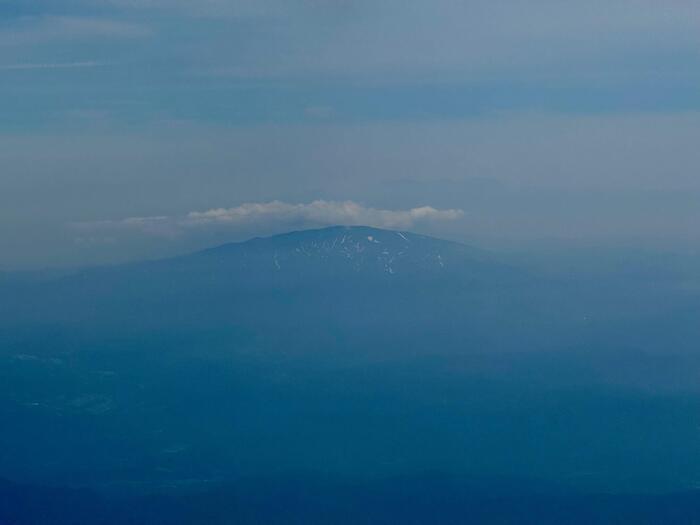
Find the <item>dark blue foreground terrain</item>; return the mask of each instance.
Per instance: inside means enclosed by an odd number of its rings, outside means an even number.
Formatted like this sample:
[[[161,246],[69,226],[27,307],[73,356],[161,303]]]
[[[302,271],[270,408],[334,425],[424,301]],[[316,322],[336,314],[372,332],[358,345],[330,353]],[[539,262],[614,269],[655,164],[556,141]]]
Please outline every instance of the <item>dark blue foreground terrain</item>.
[[[700,494],[692,492],[658,495],[582,494],[532,490],[495,487],[477,489],[464,482],[426,477],[411,479],[391,479],[380,482],[360,484],[327,480],[300,479],[267,481],[253,480],[203,489],[127,497],[105,497],[86,490],[38,488],[0,482],[0,522],[4,525],[126,525],[257,524],[458,524],[621,524],[694,524],[700,522]]]

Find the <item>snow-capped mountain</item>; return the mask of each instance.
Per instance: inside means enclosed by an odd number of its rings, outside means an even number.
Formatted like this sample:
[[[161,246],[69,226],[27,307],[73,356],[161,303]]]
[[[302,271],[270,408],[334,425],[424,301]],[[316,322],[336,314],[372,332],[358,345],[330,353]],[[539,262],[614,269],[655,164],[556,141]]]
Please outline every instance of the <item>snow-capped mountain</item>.
[[[485,260],[485,255],[464,245],[402,231],[392,231],[360,226],[337,226],[322,229],[293,232],[266,238],[258,238],[242,243],[228,244],[180,259],[181,261],[206,260],[210,262],[227,262],[239,270],[290,272],[298,273],[308,269],[333,273],[349,272],[390,276],[402,274],[435,273],[458,270],[469,263],[475,264]]]
[[[12,304],[0,302],[0,316],[27,324],[38,318],[58,323],[68,319],[112,325],[164,326],[175,323],[206,324],[222,322],[245,326],[271,321],[287,323],[302,316],[305,322],[314,317],[333,315],[338,319],[393,319],[401,311],[406,321],[430,318],[443,324],[468,312],[473,317],[489,310],[474,306],[481,296],[501,293],[503,283],[522,282],[524,273],[496,261],[489,255],[461,244],[407,232],[361,227],[338,227],[300,231],[224,245],[176,258],[91,269],[49,282],[36,283],[14,293]]]

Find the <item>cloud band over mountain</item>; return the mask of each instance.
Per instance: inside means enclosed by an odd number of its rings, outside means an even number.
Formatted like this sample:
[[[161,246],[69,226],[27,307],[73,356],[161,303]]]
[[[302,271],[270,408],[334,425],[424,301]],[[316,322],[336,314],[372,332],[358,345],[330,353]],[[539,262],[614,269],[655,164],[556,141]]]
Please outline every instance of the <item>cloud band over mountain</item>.
[[[367,207],[352,201],[335,201],[317,200],[309,203],[293,204],[280,201],[274,201],[262,203],[246,203],[230,208],[220,208],[203,211],[194,211],[180,216],[160,216],[132,217],[119,220],[75,223],[74,227],[82,232],[119,233],[136,233],[159,236],[174,237],[184,233],[204,229],[227,229],[240,230],[252,227],[296,227],[308,225],[364,225],[382,228],[397,229],[409,229],[418,224],[437,221],[450,221],[458,219],[463,215],[463,211],[458,209],[447,209],[441,210],[426,206],[403,210],[390,210]]]

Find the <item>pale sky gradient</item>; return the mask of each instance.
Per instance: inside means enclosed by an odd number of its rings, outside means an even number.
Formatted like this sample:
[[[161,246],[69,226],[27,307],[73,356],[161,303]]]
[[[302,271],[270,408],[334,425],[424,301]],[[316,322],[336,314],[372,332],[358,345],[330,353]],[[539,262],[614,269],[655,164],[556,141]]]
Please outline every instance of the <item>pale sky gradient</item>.
[[[192,212],[274,202],[305,206],[320,200],[398,214],[423,206],[464,212],[448,220],[417,221],[412,229],[469,242],[503,244],[551,239],[695,243],[700,215],[700,148],[700,4],[691,1],[593,0],[588,2],[447,0],[422,1],[310,0],[5,0],[0,8],[0,270],[99,263],[176,253],[228,240],[309,225],[306,216],[290,221],[256,220],[236,228],[159,238],[146,235],[81,235],[74,230],[77,223],[117,223],[135,217],[182,217]]]

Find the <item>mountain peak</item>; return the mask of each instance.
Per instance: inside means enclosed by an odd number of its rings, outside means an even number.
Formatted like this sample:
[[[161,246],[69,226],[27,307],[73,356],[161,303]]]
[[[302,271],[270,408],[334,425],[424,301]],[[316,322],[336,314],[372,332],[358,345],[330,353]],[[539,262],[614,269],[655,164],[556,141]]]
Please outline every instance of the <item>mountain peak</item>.
[[[309,241],[328,242],[358,242],[363,243],[368,242],[376,244],[384,242],[389,243],[408,243],[422,239],[430,239],[427,237],[404,231],[397,231],[364,226],[331,226],[325,228],[294,231],[281,234],[265,238],[270,241],[279,242],[286,240],[290,240],[294,242],[305,242]],[[437,239],[432,239],[437,242],[448,242]]]
[[[466,256],[474,257],[477,252],[461,244],[403,231],[388,230],[363,226],[332,226],[326,228],[295,231],[262,238],[255,238],[245,242],[228,244],[207,250],[197,255],[243,264],[244,268],[270,269],[279,272],[291,270],[298,274],[302,269],[313,268],[317,271],[338,273],[349,270],[362,273],[369,272],[390,275],[430,271],[441,271],[450,265],[456,264]]]

